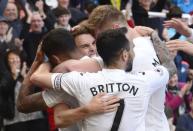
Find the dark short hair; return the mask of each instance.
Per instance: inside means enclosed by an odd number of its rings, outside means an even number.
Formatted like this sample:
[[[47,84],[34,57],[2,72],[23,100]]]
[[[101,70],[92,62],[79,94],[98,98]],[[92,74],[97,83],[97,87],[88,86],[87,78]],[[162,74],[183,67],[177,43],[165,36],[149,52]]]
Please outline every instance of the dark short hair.
[[[86,27],[88,26],[85,26],[82,24],[81,23],[79,27],[76,28],[78,29],[76,29],[71,32],[74,38],[80,35],[84,34],[88,34],[93,35],[93,32],[88,28]]]
[[[127,28],[120,28],[116,29],[111,29],[101,33],[97,38],[96,43],[98,53],[102,58],[104,62],[107,66],[111,64],[119,57],[120,51],[124,50],[125,49],[130,50],[129,43],[129,42],[125,35],[127,32]]]
[[[49,32],[49,33],[44,36],[42,43],[42,49],[49,58],[51,55],[55,55],[63,53],[64,55],[64,53],[68,54],[76,49],[76,45],[74,40],[73,37],[70,32],[66,30],[61,28],[56,28],[58,29],[54,29]]]
[[[62,15],[71,15],[70,11],[68,9],[59,7],[57,8],[53,11],[54,13],[57,18],[61,16]]]

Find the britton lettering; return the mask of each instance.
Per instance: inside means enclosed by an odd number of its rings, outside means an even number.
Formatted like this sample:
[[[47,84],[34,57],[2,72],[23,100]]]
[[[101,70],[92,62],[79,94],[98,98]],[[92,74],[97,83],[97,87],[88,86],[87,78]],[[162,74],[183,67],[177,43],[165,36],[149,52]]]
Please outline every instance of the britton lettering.
[[[133,85],[129,85],[128,83],[109,83],[107,84],[102,85],[98,85],[95,87],[91,87],[90,90],[93,96],[95,96],[99,93],[104,92],[109,93],[118,92],[116,91],[121,92],[123,92],[121,91],[127,92],[133,95],[134,97],[137,93],[138,92],[138,88]]]

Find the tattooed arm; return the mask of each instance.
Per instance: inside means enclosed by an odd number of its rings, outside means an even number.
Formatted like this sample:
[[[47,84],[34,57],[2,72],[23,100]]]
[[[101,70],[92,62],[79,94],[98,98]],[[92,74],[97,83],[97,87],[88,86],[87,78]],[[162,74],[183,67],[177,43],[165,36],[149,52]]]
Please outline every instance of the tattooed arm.
[[[170,77],[174,75],[176,72],[177,74],[177,70],[174,62],[170,55],[168,48],[166,47],[166,43],[162,41],[161,40],[158,35],[157,32],[154,31],[151,35],[151,37],[153,44],[155,50],[159,59],[161,64],[168,69]]]

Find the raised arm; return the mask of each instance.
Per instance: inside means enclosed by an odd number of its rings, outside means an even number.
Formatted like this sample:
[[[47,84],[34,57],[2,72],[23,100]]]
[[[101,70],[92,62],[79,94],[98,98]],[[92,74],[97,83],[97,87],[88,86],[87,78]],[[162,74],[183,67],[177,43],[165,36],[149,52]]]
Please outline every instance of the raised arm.
[[[20,112],[27,113],[40,110],[46,109],[47,107],[42,97],[42,96],[41,92],[35,93],[33,91],[33,87],[32,89],[33,84],[31,83],[30,78],[34,71],[38,68],[41,63],[43,58],[43,54],[40,49],[41,49],[41,46],[39,46],[36,56],[36,57],[29,71],[24,79],[24,80],[21,87],[17,101],[17,107]]]
[[[172,28],[176,29],[176,31],[183,35],[187,36],[185,37],[190,37],[192,34],[191,28],[190,28],[184,23],[180,20],[175,18],[171,18],[173,19],[164,22],[164,26],[167,28]]]
[[[187,41],[176,40],[172,40],[167,42],[167,47],[168,47],[170,51],[182,51],[190,55],[193,55],[193,44]]]
[[[169,75],[170,77],[177,73],[177,70],[175,64],[173,60],[170,56],[170,54],[168,48],[166,47],[166,43],[160,40],[159,36],[158,36],[157,32],[153,32],[151,36],[154,48],[160,61],[161,65],[162,65],[168,69],[169,73]]]

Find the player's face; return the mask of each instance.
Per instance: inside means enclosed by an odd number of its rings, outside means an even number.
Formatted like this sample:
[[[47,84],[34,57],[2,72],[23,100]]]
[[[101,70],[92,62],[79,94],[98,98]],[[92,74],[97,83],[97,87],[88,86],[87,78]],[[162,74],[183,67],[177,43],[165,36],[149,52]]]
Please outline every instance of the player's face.
[[[82,34],[80,35],[79,35],[75,37],[75,41],[76,45],[79,50],[84,56],[88,56],[91,57],[95,55],[96,55],[96,47],[95,40],[93,36],[89,34]]]

